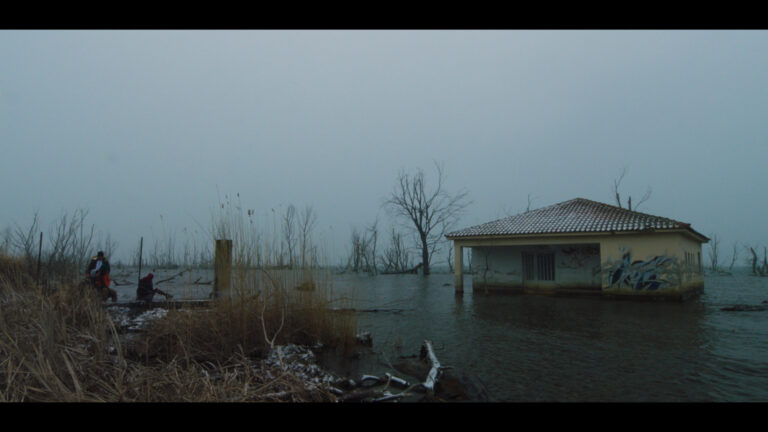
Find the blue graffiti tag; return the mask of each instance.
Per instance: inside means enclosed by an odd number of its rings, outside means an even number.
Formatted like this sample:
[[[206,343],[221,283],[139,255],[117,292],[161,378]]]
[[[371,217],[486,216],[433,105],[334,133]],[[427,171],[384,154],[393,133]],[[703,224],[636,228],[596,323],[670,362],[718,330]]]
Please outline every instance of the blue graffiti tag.
[[[659,274],[664,267],[674,262],[673,258],[665,256],[658,256],[646,261],[639,260],[631,262],[630,253],[623,250],[624,252],[621,260],[617,267],[610,272],[609,277],[610,288],[612,288],[617,284],[619,288],[623,286],[635,290],[644,290],[653,291],[666,288],[669,284],[669,281],[660,278]]]

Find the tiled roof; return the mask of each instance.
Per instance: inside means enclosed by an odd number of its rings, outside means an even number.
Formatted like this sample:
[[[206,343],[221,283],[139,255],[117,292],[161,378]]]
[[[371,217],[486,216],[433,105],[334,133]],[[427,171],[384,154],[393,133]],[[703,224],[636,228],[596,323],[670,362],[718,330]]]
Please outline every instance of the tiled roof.
[[[689,224],[662,217],[651,215],[581,198],[577,198],[568,201],[479,225],[449,233],[445,237],[452,238],[487,236],[507,236],[533,234],[577,233],[625,231],[687,229],[705,239],[707,238],[691,229]]]

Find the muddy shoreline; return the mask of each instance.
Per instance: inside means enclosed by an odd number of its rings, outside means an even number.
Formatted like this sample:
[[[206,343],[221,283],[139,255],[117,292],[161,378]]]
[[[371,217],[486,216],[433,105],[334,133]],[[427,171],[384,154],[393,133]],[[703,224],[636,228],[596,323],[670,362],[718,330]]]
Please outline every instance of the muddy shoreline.
[[[335,348],[322,346],[281,345],[253,354],[254,371],[258,372],[257,362],[263,362],[268,368],[281,370],[293,374],[303,381],[307,390],[323,390],[332,394],[335,402],[411,403],[420,402],[487,402],[492,401],[484,384],[475,376],[449,367],[441,369],[433,393],[424,386],[430,371],[430,365],[419,352],[419,348],[415,347],[413,355],[402,356],[393,360],[384,359],[381,354],[374,351],[369,334],[358,335],[358,342],[351,353],[344,355]],[[126,342],[137,335],[148,330],[153,320],[162,319],[168,311],[168,306],[156,302],[149,305],[141,305],[137,303],[125,303],[105,304],[122,341]],[[366,369],[371,363],[386,366],[387,371],[377,375]],[[275,399],[283,398],[290,400],[290,394],[275,395]]]

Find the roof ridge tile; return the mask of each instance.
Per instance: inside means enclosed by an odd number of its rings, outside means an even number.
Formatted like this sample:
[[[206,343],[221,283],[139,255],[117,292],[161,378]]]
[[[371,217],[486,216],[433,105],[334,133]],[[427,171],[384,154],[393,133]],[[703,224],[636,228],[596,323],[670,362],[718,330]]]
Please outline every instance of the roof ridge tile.
[[[691,229],[689,224],[664,217],[622,208],[608,204],[579,197],[566,201],[509,216],[449,233],[446,237],[451,238],[460,237],[495,236],[554,233],[588,232],[639,231],[650,229]]]

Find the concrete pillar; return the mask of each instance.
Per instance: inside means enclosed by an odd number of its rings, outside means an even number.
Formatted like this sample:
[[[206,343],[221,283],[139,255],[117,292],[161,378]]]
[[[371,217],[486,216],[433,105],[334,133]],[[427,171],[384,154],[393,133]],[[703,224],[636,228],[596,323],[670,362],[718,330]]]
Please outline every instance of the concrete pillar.
[[[215,241],[214,282],[213,294],[214,298],[222,298],[230,296],[232,261],[232,240],[223,239]]]
[[[456,293],[463,293],[463,247],[459,246],[454,243],[454,260],[455,282],[455,289]]]

